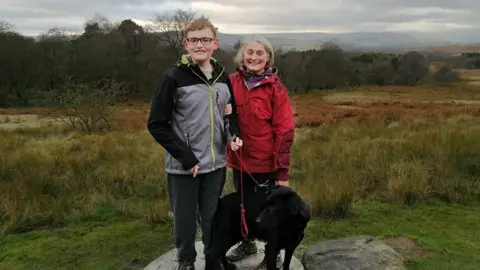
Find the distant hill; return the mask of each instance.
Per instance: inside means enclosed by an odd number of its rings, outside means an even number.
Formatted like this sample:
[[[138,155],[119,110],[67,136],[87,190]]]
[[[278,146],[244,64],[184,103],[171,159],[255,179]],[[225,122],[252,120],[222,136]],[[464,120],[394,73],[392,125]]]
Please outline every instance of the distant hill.
[[[434,33],[406,32],[366,32],[344,33],[331,33],[311,32],[289,33],[259,34],[269,39],[273,46],[288,49],[304,50],[320,48],[323,43],[332,42],[346,50],[364,50],[387,51],[418,48],[429,48],[439,46],[444,46],[453,47],[460,46],[464,49],[468,49],[463,45],[474,43],[480,43],[480,31],[471,31]],[[230,34],[220,33],[219,37],[222,49],[231,49],[236,42],[257,34]]]
[[[294,49],[300,51],[315,49],[320,49],[323,44],[331,42],[348,51],[366,51],[389,52],[401,52],[411,50],[434,51],[456,54],[464,52],[480,51],[480,27],[479,29],[458,31],[457,32],[447,31],[440,33],[400,32],[363,32],[341,33],[306,32],[288,33],[265,33],[239,34],[219,33],[220,47],[226,50],[231,50],[237,42],[256,35],[261,35],[269,39],[273,46],[279,48],[286,50]],[[30,36],[36,39],[40,36]]]
[[[466,52],[480,52],[480,43],[475,43],[471,44],[463,44],[453,45],[437,46],[423,47],[406,49],[402,49],[390,52],[397,53],[403,53],[409,50],[414,50],[422,52],[437,53],[441,53],[451,55],[459,55]]]

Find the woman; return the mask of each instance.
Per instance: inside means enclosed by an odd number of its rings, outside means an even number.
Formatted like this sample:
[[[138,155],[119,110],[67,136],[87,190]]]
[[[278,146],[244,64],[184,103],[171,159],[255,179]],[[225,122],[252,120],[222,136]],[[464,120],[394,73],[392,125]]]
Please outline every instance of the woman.
[[[295,128],[292,110],[287,88],[280,80],[277,74],[277,68],[273,67],[274,61],[274,52],[272,46],[266,39],[255,37],[240,47],[234,61],[238,71],[230,75],[238,116],[238,124],[243,142],[239,151],[234,152],[228,149],[228,167],[232,168],[235,187],[238,191],[241,171],[243,169],[243,186],[244,192],[256,189],[256,182],[289,186],[288,172],[290,165],[290,153],[293,142]],[[253,239],[245,239],[228,255],[229,259],[235,261],[257,252],[257,247]],[[254,182],[247,172],[251,174],[255,180]]]

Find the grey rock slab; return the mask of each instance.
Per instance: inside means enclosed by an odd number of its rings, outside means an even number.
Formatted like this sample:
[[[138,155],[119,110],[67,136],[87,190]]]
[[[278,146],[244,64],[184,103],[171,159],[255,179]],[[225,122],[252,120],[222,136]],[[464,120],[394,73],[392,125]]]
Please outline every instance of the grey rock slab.
[[[175,269],[176,264],[176,250],[175,248],[162,255],[153,261],[144,268],[144,270],[168,270]],[[257,241],[259,252],[235,263],[239,270],[251,270],[258,266],[261,262],[263,260],[265,244],[263,242]],[[197,252],[197,259],[195,263],[195,270],[204,270],[205,263],[204,259],[203,250],[203,244],[201,241],[197,241],[195,245]],[[290,266],[290,270],[305,270],[299,259],[293,257]],[[284,251],[281,251],[282,260],[283,262]],[[235,246],[231,248],[232,250]]]
[[[384,270],[404,270],[403,257],[389,246],[380,241],[373,238],[372,236],[365,235],[363,236],[356,236],[326,241],[311,245],[306,248],[302,257],[302,262],[306,270]]]

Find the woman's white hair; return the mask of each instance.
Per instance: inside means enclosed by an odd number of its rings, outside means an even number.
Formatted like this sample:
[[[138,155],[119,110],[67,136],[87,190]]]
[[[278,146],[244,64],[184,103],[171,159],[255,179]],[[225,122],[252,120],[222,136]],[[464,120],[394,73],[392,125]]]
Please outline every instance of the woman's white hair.
[[[254,42],[260,43],[264,48],[266,52],[269,57],[268,61],[266,63],[266,68],[272,67],[274,63],[274,51],[273,47],[269,41],[265,38],[261,36],[254,36],[248,39],[247,39],[243,42],[241,42],[241,45],[236,54],[234,58],[234,63],[239,67],[243,66],[244,58],[244,53],[246,48],[248,44],[250,44]]]

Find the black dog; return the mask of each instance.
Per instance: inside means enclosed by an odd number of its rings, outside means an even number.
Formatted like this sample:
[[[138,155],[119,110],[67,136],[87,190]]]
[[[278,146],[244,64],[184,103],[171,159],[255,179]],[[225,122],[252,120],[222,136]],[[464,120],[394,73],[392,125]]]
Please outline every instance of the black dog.
[[[257,192],[249,192],[244,194],[244,204],[246,213],[246,221],[249,229],[248,234],[267,243],[265,254],[266,265],[268,270],[276,270],[276,259],[281,249],[285,249],[285,257],[283,267],[284,270],[288,270],[294,251],[303,239],[304,235],[304,231],[311,217],[308,205],[290,188],[278,186],[271,188],[271,193],[267,194],[261,191]],[[235,192],[225,196],[220,199],[217,211],[213,221],[212,232],[211,247],[206,255],[206,263],[205,270],[215,270],[222,269],[222,264],[225,270],[233,270],[237,267],[226,258],[226,254],[230,248],[242,239],[241,230],[241,213],[240,211],[241,197],[240,193]]]
[[[224,196],[220,199],[212,222],[210,246],[205,255],[206,264],[205,265],[205,270],[233,270],[237,267],[225,257],[228,250],[242,239],[241,230],[241,201],[242,203],[241,193],[234,192]],[[257,235],[255,220],[262,210],[262,204],[267,198],[266,190],[262,189],[255,191],[245,190],[244,199],[245,217],[250,235]]]

